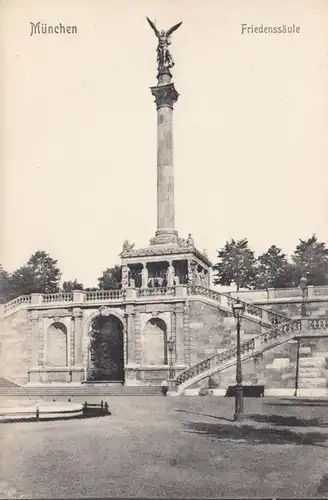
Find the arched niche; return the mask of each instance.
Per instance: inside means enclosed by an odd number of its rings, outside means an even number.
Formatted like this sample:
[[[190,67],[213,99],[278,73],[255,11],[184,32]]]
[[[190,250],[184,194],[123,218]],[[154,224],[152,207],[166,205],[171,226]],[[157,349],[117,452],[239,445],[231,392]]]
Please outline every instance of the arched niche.
[[[47,330],[46,341],[47,341],[46,348],[46,362],[48,366],[67,366],[68,362],[68,353],[67,332],[67,328],[63,323],[59,322],[54,322],[49,326]]]
[[[92,381],[101,381],[124,382],[124,344],[123,323],[118,317],[112,314],[104,315],[99,315],[93,319],[90,326],[89,360],[88,367],[88,380]]]
[[[165,322],[160,318],[151,318],[146,324],[142,333],[141,343],[142,365],[163,365],[167,364],[167,327]]]

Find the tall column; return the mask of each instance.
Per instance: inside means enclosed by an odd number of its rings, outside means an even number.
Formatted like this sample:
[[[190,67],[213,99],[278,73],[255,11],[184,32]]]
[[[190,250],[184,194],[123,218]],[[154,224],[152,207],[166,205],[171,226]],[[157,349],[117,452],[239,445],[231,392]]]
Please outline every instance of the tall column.
[[[169,82],[170,76],[163,82],[159,77],[159,84],[155,87],[151,87],[151,91],[155,98],[157,110],[157,227],[155,243],[171,243],[177,241],[177,232],[175,229],[174,206],[174,179],[173,156],[172,120],[173,106],[179,96],[173,84]]]

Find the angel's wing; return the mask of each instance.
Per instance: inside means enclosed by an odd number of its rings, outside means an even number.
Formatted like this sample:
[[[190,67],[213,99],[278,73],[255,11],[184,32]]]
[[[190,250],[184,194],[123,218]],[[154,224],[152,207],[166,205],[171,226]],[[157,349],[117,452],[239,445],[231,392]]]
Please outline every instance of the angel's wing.
[[[166,34],[168,38],[175,30],[176,30],[181,26],[182,22],[181,22],[177,24],[172,27],[166,31]]]
[[[146,18],[151,27],[154,31],[156,36],[159,37],[159,32],[153,22],[147,17]]]

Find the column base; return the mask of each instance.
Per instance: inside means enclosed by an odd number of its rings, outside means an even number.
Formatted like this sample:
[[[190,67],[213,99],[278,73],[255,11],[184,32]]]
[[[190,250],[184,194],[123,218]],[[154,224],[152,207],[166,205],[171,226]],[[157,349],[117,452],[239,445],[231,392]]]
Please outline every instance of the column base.
[[[178,240],[179,240],[177,231],[173,229],[161,229],[156,231],[155,236],[155,237],[150,240],[150,244],[152,245],[167,244],[178,244]]]

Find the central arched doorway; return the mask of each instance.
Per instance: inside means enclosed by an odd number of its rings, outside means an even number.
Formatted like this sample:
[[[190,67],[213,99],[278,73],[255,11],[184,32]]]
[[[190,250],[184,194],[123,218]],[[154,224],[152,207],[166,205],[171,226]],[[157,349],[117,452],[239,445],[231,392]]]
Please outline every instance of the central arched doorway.
[[[93,320],[91,325],[90,340],[89,357],[88,380],[93,381],[124,382],[124,353],[123,326],[122,322],[113,314],[108,316],[99,316]]]

